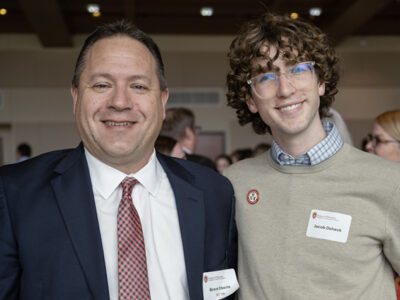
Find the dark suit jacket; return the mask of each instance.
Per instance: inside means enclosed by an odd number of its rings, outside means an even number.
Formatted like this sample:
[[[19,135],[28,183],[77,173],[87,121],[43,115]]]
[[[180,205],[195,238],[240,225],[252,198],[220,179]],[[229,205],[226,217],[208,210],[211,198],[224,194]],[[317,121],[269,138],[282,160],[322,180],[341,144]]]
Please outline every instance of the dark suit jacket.
[[[51,152],[22,163],[0,167],[0,300],[24,299],[29,300],[45,299],[54,300],[89,299],[104,300],[109,299],[109,294],[102,245],[89,172],[82,145],[75,149]],[[182,238],[190,299],[195,300],[203,299],[202,292],[202,276],[204,272],[236,267],[236,229],[234,221],[234,211],[233,190],[228,180],[205,168],[183,160],[175,159],[157,154],[159,159],[169,179],[175,195]]]

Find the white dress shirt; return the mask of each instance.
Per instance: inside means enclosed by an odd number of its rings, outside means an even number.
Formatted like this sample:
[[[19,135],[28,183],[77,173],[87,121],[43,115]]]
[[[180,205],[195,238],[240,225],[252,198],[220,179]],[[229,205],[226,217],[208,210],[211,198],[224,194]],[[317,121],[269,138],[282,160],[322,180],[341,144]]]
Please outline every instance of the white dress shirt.
[[[93,156],[85,148],[85,153],[89,168],[103,248],[110,296],[110,300],[118,300],[118,262],[117,229],[117,217],[118,207],[122,194],[121,182],[127,176],[135,177],[139,182],[133,188],[132,196],[133,202],[141,220],[146,250],[147,264],[151,297],[154,300],[160,299],[183,300],[189,299],[188,288],[182,242],[174,194],[166,174],[158,161],[154,152],[146,165],[135,174],[125,174],[105,164]]]

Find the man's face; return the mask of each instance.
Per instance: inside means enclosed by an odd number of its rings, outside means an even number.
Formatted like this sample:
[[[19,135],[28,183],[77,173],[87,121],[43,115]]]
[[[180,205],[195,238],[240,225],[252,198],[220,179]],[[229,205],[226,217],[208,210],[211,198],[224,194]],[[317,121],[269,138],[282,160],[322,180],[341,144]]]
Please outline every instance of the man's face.
[[[78,88],[71,87],[74,105],[74,113],[78,130],[84,144],[90,153],[105,163],[125,173],[135,172],[146,164],[153,150],[155,140],[159,133],[162,121],[165,117],[165,106],[168,96],[168,90],[161,91],[157,74],[155,60],[147,48],[141,43],[127,36],[119,36],[98,40],[87,53],[85,66],[81,75]]]
[[[278,77],[278,87],[275,94],[267,99],[263,99],[256,94],[252,88],[252,95],[247,100],[247,106],[252,113],[259,113],[264,122],[271,128],[272,137],[277,141],[298,136],[304,136],[311,135],[321,128],[319,113],[320,96],[324,95],[325,89],[324,83],[319,83],[315,72],[306,80],[299,84],[297,80],[289,80],[285,74]],[[286,63],[280,56],[273,64],[281,72],[286,73],[291,66]],[[273,58],[277,50],[276,48],[271,47],[269,55]],[[261,61],[256,63],[263,63]]]

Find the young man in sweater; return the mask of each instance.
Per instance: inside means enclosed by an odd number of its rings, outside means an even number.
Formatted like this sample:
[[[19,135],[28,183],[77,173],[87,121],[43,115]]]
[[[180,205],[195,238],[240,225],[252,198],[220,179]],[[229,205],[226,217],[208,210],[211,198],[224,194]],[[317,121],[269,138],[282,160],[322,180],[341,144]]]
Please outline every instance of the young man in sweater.
[[[271,133],[273,140],[272,147],[266,154],[233,164],[225,173],[234,185],[237,206],[236,217],[239,233],[239,299],[396,299],[392,269],[400,272],[400,168],[396,164],[362,152],[344,143],[333,123],[320,121],[325,117],[337,91],[338,73],[338,59],[326,36],[316,27],[301,21],[268,13],[246,24],[231,45],[229,55],[231,69],[227,77],[228,95],[228,105],[235,109],[241,124],[251,123],[257,134]]]

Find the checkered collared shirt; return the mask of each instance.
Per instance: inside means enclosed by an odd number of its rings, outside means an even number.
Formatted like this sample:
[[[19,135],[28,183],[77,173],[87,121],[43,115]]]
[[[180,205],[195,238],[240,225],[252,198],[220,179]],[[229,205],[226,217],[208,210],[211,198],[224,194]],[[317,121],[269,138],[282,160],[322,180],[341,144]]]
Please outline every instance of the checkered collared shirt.
[[[275,141],[272,141],[271,151],[271,155],[274,160],[280,165],[290,166],[311,165],[316,165],[326,160],[335,154],[343,145],[343,141],[336,127],[333,123],[322,121],[323,128],[327,134],[327,137],[315,146],[305,153],[294,159],[291,155],[284,152]]]

